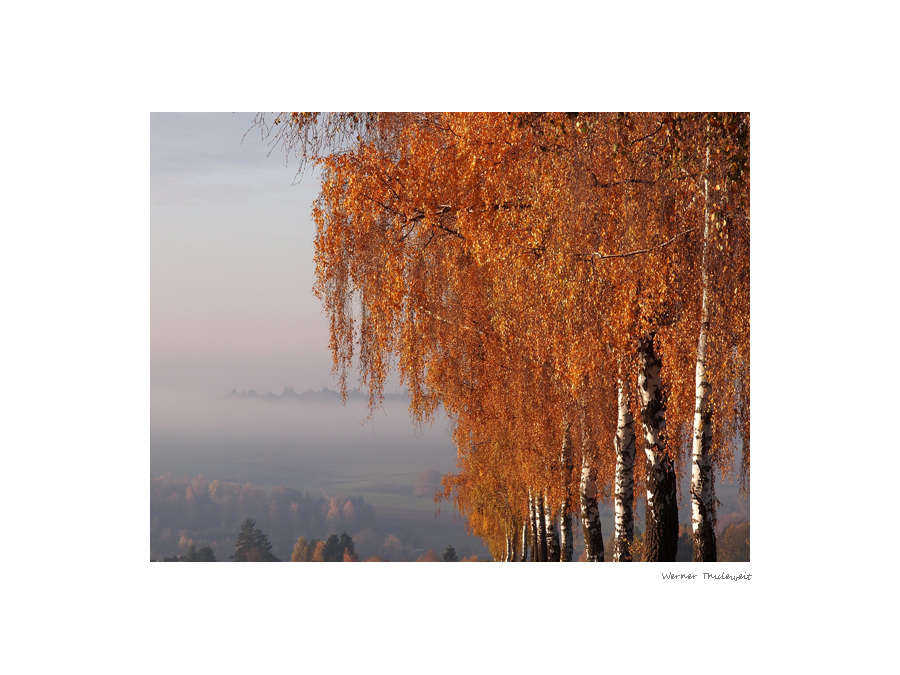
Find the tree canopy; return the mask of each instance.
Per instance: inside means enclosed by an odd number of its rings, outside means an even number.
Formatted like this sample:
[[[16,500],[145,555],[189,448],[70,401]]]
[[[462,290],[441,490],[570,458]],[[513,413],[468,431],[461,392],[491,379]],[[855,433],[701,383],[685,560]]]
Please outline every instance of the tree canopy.
[[[309,541],[304,537],[299,537],[294,547],[291,559],[294,562],[355,562],[359,560],[352,537],[345,531],[339,536],[332,533],[323,541],[313,539]]]
[[[524,555],[521,542],[550,537],[550,559],[566,559],[566,516],[576,509],[576,494],[633,500],[643,494],[648,506],[647,559],[674,559],[678,530],[674,493],[677,477],[687,470],[696,475],[694,536],[714,513],[711,466],[731,476],[735,444],[743,446],[738,477],[747,490],[749,457],[749,115],[744,113],[339,113],[280,113],[273,128],[260,116],[260,127],[321,170],[321,192],[312,212],[316,225],[316,291],[329,317],[334,368],[345,396],[348,375],[356,366],[373,408],[381,401],[388,372],[395,365],[410,394],[412,415],[426,423],[441,405],[452,419],[460,473],[444,478],[444,493],[467,517],[470,529],[487,541],[495,560]],[[643,431],[634,440],[647,459],[633,466],[633,492],[620,492],[627,468],[610,449],[624,415],[638,421]],[[686,450],[692,430],[701,447],[689,461]],[[575,466],[592,477],[580,484]]]
[[[240,532],[235,543],[236,552],[230,556],[231,560],[242,562],[278,561],[272,552],[272,546],[269,542],[267,537],[260,529],[256,528],[256,524],[253,519],[247,518],[242,523]]]

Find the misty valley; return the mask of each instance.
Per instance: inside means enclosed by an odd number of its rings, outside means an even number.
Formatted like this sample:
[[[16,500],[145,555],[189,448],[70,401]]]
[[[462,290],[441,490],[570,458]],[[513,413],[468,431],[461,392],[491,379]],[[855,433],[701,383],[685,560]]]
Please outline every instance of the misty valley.
[[[207,546],[217,562],[230,560],[244,520],[252,518],[257,529],[267,536],[276,560],[290,561],[299,538],[324,544],[330,537],[350,537],[359,560],[411,561],[440,559],[450,546],[460,560],[492,560],[484,541],[467,533],[466,524],[448,501],[435,502],[434,495],[442,491],[441,476],[454,472],[455,450],[443,416],[428,429],[415,429],[408,415],[405,395],[387,395],[382,411],[368,420],[367,398],[356,394],[344,406],[338,393],[328,390],[298,394],[288,387],[279,395],[248,392],[206,397],[154,392],[150,490],[150,560],[187,560]],[[720,539],[727,528],[749,541],[749,502],[740,498],[736,485],[718,484]],[[608,503],[601,508],[600,518],[605,536],[613,532],[614,514]],[[683,524],[678,560],[690,560],[689,525]],[[575,560],[584,553],[583,537],[576,526]],[[731,555],[733,560],[749,559],[749,543]],[[681,504],[681,513],[689,513],[687,503]]]
[[[387,397],[383,411],[368,422],[366,402],[351,396],[345,408],[335,392],[327,390],[298,396],[243,396],[197,397],[157,393],[151,442],[151,561],[187,555],[190,546],[210,546],[218,561],[229,560],[243,520],[251,517],[271,541],[276,558],[289,561],[298,538],[326,540],[329,534],[352,536],[360,561],[376,556],[393,561],[414,561],[431,550],[441,553],[451,544],[461,558],[491,559],[481,539],[467,535],[465,524],[448,502],[435,505],[434,494],[440,490],[440,476],[453,470],[455,451],[443,425],[416,431],[409,419],[403,398]]]

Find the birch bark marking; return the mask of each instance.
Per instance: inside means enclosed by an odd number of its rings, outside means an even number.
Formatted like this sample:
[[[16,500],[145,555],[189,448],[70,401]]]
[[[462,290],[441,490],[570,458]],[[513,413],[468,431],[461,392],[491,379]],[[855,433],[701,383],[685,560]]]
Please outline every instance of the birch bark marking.
[[[711,445],[711,428],[712,406],[709,398],[710,386],[706,373],[707,337],[710,322],[708,303],[708,271],[709,209],[709,168],[710,156],[709,123],[707,120],[706,157],[706,169],[704,177],[704,225],[701,267],[702,291],[701,318],[696,361],[696,392],[693,430],[691,491],[693,543],[693,562],[715,562],[717,558],[715,534],[713,524]]]
[[[544,501],[544,507],[547,547],[547,561],[552,562],[560,562],[561,557],[560,534],[557,521],[558,511],[550,506],[550,501],[549,496],[545,494]]]
[[[604,550],[598,504],[596,472],[592,462],[595,446],[587,422],[586,406],[582,400],[579,405],[582,427],[582,442],[583,456],[580,487],[580,501],[582,526],[585,544],[585,559],[589,562],[604,562]]]
[[[519,545],[519,541],[518,541],[520,533],[519,520],[514,519],[510,527],[508,534],[510,539],[512,556],[510,562],[518,562],[520,554]]]
[[[616,463],[615,476],[615,517],[614,562],[629,562],[633,560],[633,498],[634,484],[633,471],[635,455],[635,444],[634,421],[631,412],[631,397],[625,384],[619,379],[618,386],[618,422],[615,440]]]
[[[545,516],[545,506],[542,493],[539,492],[535,499],[536,503],[536,515],[538,534],[539,561],[546,562],[549,560],[548,540]]]
[[[524,562],[528,561],[528,524],[523,522],[521,530],[521,557],[519,560],[520,562]]]
[[[642,560],[648,562],[675,562],[678,534],[676,480],[674,467],[666,452],[667,439],[665,414],[666,407],[660,379],[661,362],[655,352],[652,334],[640,340],[638,352],[641,365],[639,373],[639,385],[642,401],[641,417],[644,434],[644,445],[647,463],[646,530]]]
[[[534,563],[540,561],[540,545],[538,521],[537,514],[536,501],[533,496],[530,487],[528,491],[529,519],[529,526],[531,534],[532,550],[532,555],[531,559]]]
[[[567,414],[564,425],[562,449],[560,462],[563,470],[563,484],[564,496],[560,511],[561,530],[560,537],[561,542],[560,547],[561,551],[560,558],[562,562],[572,562],[574,547],[574,542],[571,516],[569,512],[570,508],[569,486],[573,469],[572,462],[571,425]]]
[[[554,562],[559,562],[561,558],[560,535],[557,525],[557,511],[551,505],[549,497],[545,492],[544,501],[544,507],[547,545],[547,561]]]

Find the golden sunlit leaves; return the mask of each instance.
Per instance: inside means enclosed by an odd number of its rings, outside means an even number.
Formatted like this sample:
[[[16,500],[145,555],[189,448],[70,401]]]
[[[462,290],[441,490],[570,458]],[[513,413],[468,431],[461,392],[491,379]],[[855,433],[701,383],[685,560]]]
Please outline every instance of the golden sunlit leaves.
[[[312,213],[316,224],[316,293],[329,315],[333,361],[344,391],[355,358],[373,406],[379,403],[389,368],[394,362],[410,392],[412,413],[425,422],[441,404],[453,420],[461,474],[452,487],[457,506],[492,547],[526,519],[528,488],[560,496],[559,452],[565,408],[578,399],[588,406],[602,485],[609,485],[614,471],[615,384],[620,374],[634,388],[636,340],[650,332],[657,333],[672,432],[691,420],[700,307],[704,161],[708,120],[716,164],[709,175],[718,243],[709,263],[711,311],[709,370],[716,412],[713,431],[716,462],[727,468],[734,436],[741,435],[749,458],[749,116],[680,114],[345,113],[336,118],[284,112],[279,118],[298,135],[289,142],[303,147],[322,172],[322,190]],[[341,139],[352,130],[354,140],[336,153],[308,140],[313,128]],[[672,443],[672,458],[683,471],[679,447]]]

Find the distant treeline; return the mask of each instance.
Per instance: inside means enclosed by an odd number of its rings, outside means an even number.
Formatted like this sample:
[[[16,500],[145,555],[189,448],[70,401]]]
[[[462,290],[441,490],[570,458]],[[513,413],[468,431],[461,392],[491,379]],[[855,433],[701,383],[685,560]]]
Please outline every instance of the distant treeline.
[[[238,391],[234,389],[225,396],[275,401],[324,402],[341,402],[341,394],[326,387],[320,390],[308,390],[298,393],[291,387],[286,386],[280,395],[272,393],[260,394],[254,389]],[[347,396],[348,400],[358,400],[368,402],[369,396],[358,391],[348,390]],[[384,394],[385,400],[408,401],[408,393],[404,392]]]
[[[170,473],[150,480],[151,537],[151,558],[162,558],[187,549],[190,544],[211,546],[219,560],[224,560],[234,552],[234,537],[245,518],[253,518],[261,529],[266,532],[278,553],[288,558],[299,535],[325,538],[330,532],[355,531],[376,527],[374,509],[361,497],[326,497],[302,492],[294,488],[279,486],[269,490],[247,483],[243,485],[206,480],[202,477],[172,479]]]
[[[173,479],[169,473],[150,480],[151,533],[151,559],[162,560],[183,555],[187,559],[227,561],[234,554],[236,541],[242,522],[251,517],[272,543],[279,559],[289,561],[300,537],[313,544],[306,546],[308,559],[314,560],[317,540],[327,541],[330,534],[351,533],[359,560],[436,561],[440,559],[434,551],[418,548],[413,535],[401,533],[394,527],[398,524],[383,523],[385,531],[377,523],[373,507],[361,497],[329,497],[305,493],[293,488],[282,486],[266,489],[254,485],[209,481],[200,476]],[[732,512],[719,520],[718,547],[720,562],[750,561],[750,539],[749,524],[744,513]],[[690,561],[692,546],[690,526],[685,523],[680,526],[676,561]],[[423,472],[419,478],[423,493],[431,493],[431,472]],[[640,527],[635,527],[636,555],[635,560],[639,562],[643,534]],[[612,559],[613,534],[609,535],[606,545],[608,561]],[[466,548],[459,552],[465,556],[473,552]],[[462,560],[476,560],[478,556],[473,555]],[[576,560],[582,551],[576,549]]]

